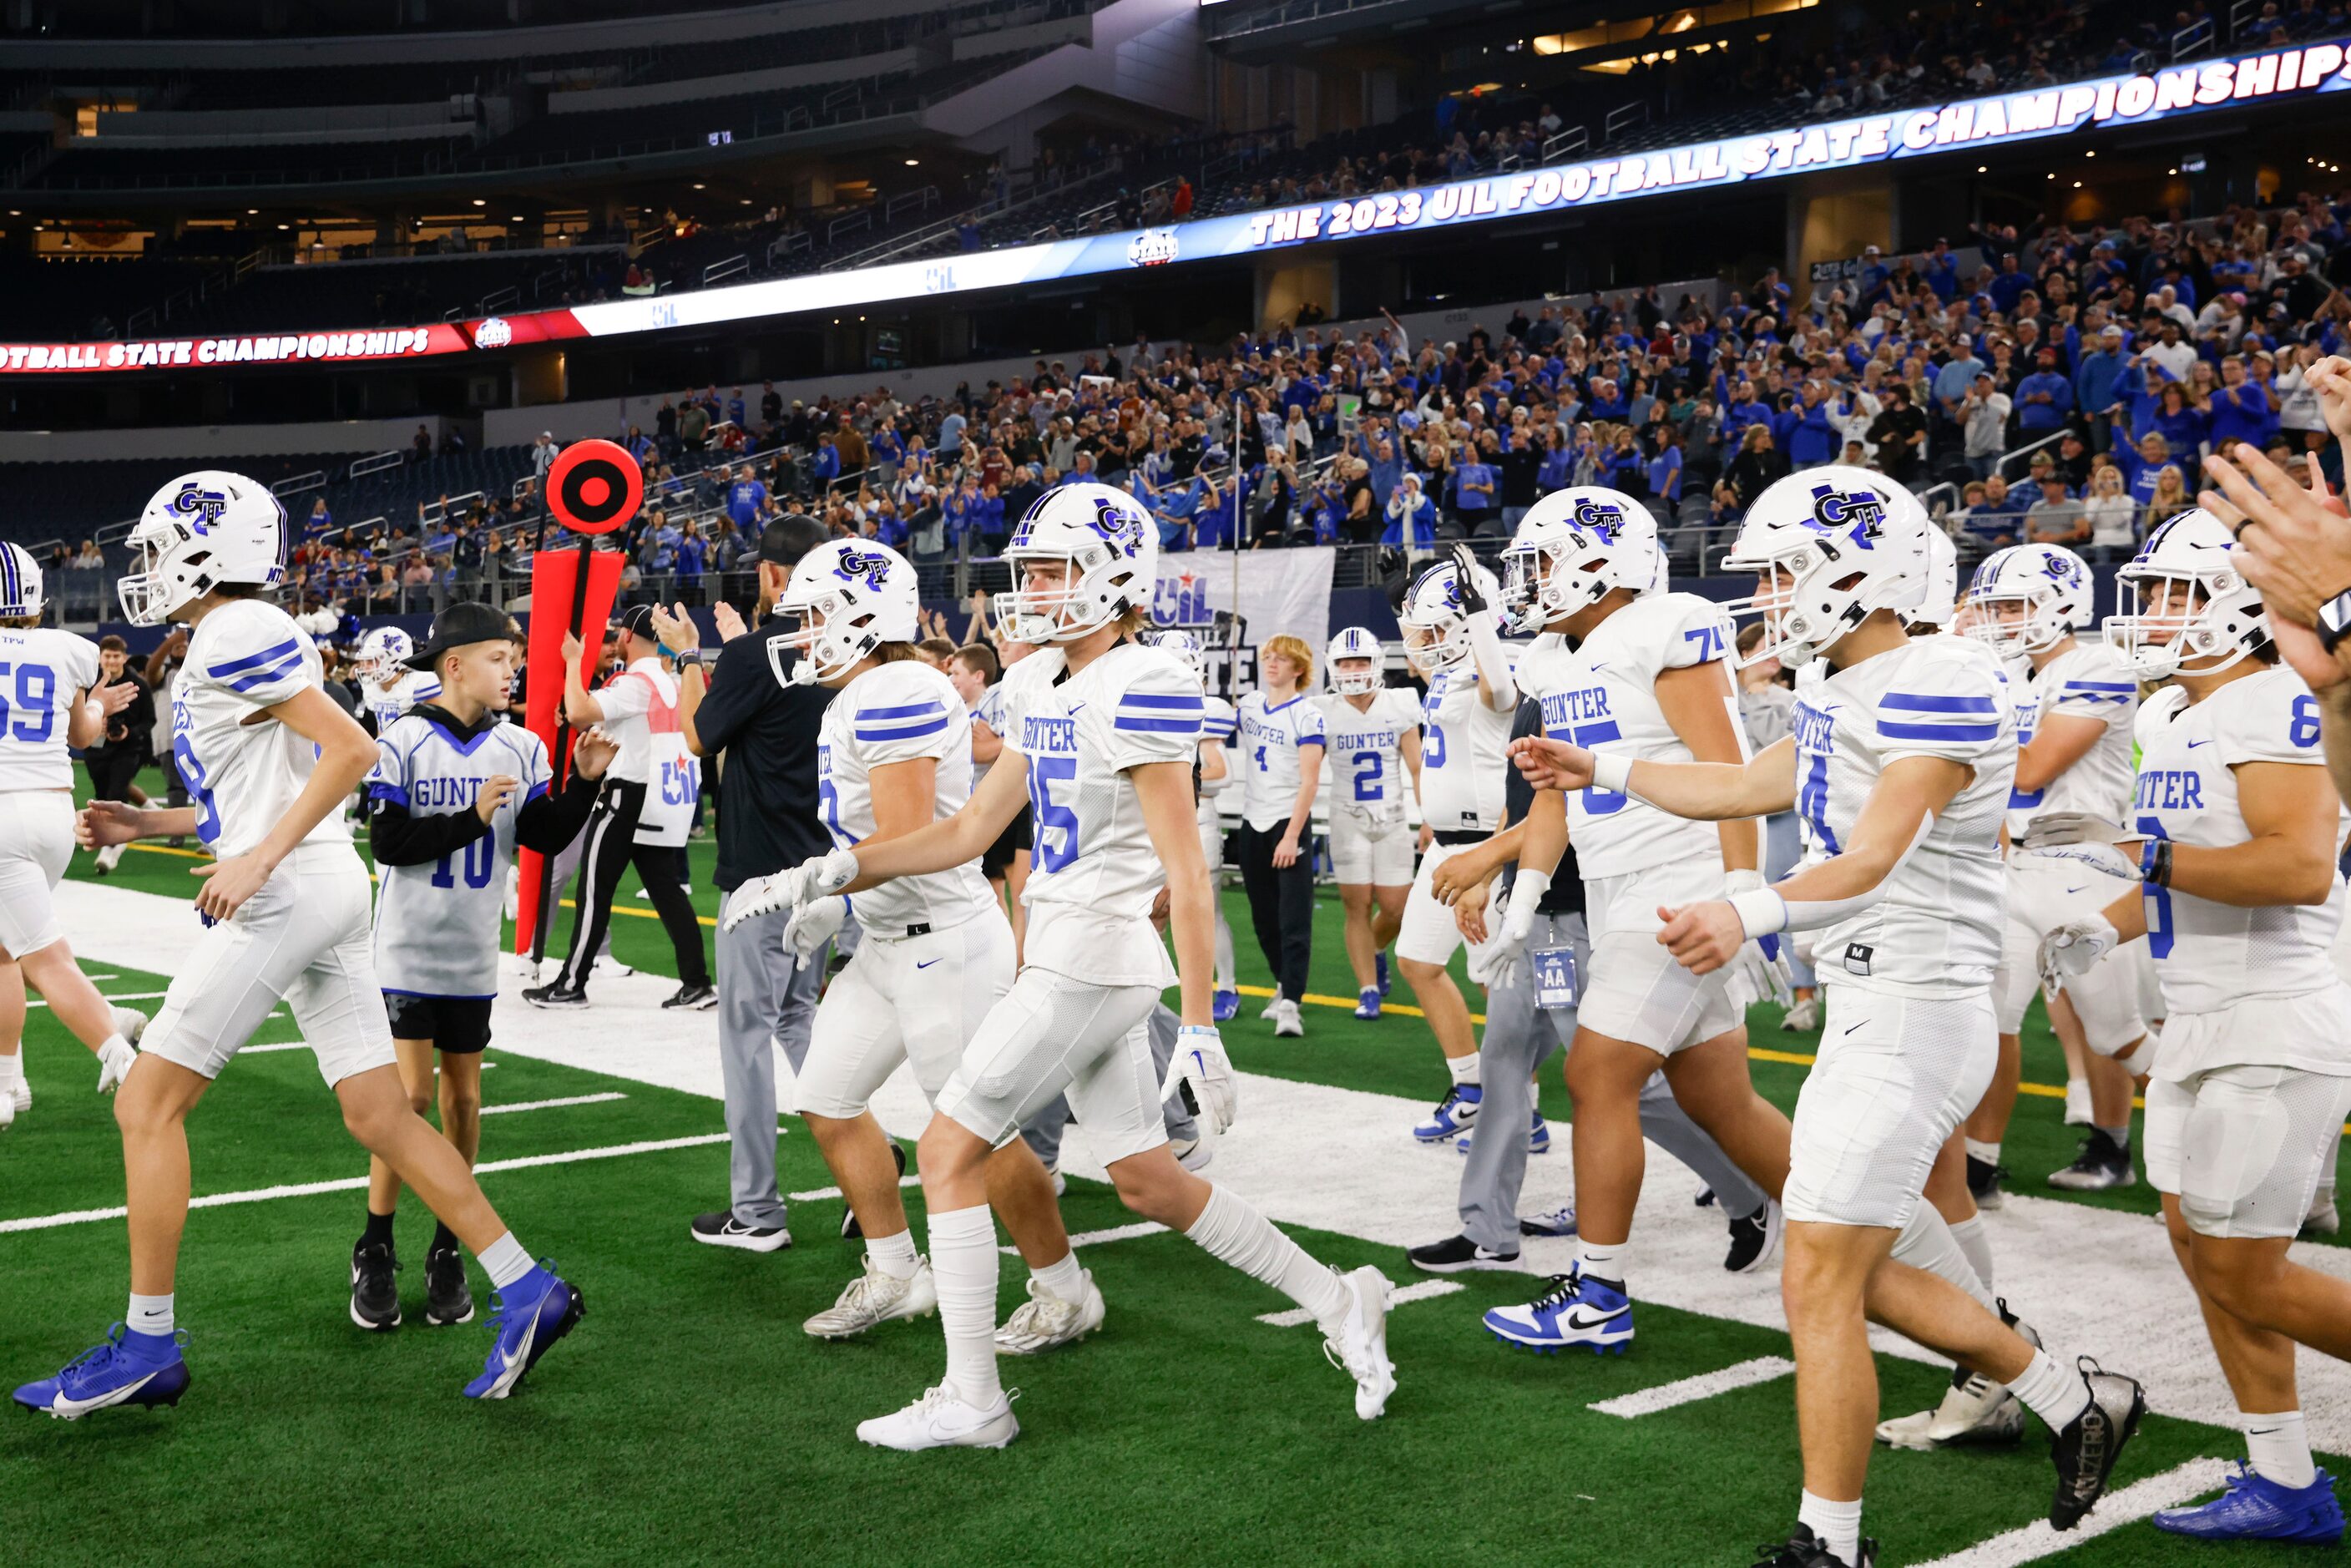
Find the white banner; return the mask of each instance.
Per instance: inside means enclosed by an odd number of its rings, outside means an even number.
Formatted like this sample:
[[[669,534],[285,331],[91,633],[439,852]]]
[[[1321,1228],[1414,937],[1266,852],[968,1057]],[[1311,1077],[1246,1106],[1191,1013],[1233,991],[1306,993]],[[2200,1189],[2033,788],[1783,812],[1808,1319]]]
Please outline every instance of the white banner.
[[[1225,660],[1213,648],[1209,654],[1212,690],[1244,688],[1254,684],[1256,649],[1273,635],[1299,636],[1319,659],[1330,634],[1330,613],[1336,551],[1332,547],[1234,551],[1207,551],[1160,555],[1153,618],[1158,625],[1206,626],[1221,612],[1236,615],[1242,623],[1238,633],[1243,646],[1235,650],[1238,669],[1223,681]]]

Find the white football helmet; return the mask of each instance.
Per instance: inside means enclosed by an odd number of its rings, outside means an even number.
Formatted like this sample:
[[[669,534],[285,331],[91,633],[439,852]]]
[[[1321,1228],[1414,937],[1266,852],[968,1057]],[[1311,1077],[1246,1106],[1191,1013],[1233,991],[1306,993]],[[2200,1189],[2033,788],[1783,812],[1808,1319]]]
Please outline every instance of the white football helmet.
[[[1749,509],[1722,570],[1772,580],[1771,589],[1723,605],[1734,616],[1761,615],[1767,631],[1752,651],[1738,659],[1741,667],[1775,656],[1786,667],[1799,667],[1857,627],[1876,610],[1915,610],[1925,604],[1930,580],[1929,533],[1937,530],[1923,507],[1904,487],[1874,472],[1840,464],[1797,471],[1770,486]]]
[[[1502,602],[1511,631],[1530,634],[1595,603],[1613,589],[1622,588],[1637,594],[1650,591],[1660,575],[1656,519],[1638,500],[1604,486],[1577,486],[1546,495],[1529,510],[1501,558]]]
[[[2038,543],[2013,546],[1993,552],[1977,569],[1969,590],[1969,603],[1976,612],[1967,632],[2004,654],[2024,654],[2047,650],[2092,622],[2094,611],[2092,576],[2080,556],[2063,547]],[[2022,614],[2008,613],[2010,606],[2022,606]]]
[[[2214,662],[2197,664],[2194,674],[2210,674],[2229,668],[2271,641],[2260,593],[2247,583],[2232,559],[2233,537],[2227,526],[2207,511],[2197,509],[2180,513],[2156,527],[2137,556],[2117,571],[2118,613],[2105,621],[2103,635],[2128,666],[2144,680],[2161,680],[2179,673],[2189,660]]]
[[[1332,637],[1326,648],[1325,676],[1332,691],[1342,695],[1364,695],[1379,691],[1384,684],[1383,675],[1384,652],[1377,638],[1365,628],[1351,625]],[[1370,661],[1366,670],[1343,673],[1339,667],[1342,661]]]
[[[1931,527],[1927,537],[1928,562],[1928,585],[1925,598],[1917,607],[1896,612],[1906,627],[1915,630],[1923,627],[1949,629],[1957,617],[1959,594],[1957,548],[1949,535],[1941,527]]]
[[[381,682],[404,673],[404,663],[414,652],[413,639],[405,632],[394,626],[380,626],[368,631],[359,641],[352,660],[362,678]]]
[[[843,676],[883,643],[918,640],[920,601],[916,570],[887,546],[862,539],[831,540],[808,552],[796,565],[774,609],[796,621],[795,626],[768,638],[768,651],[772,671],[787,685],[830,683]],[[784,654],[788,650],[801,655],[786,674]]]
[[[240,475],[221,471],[198,471],[166,483],[150,500],[128,540],[134,566],[118,583],[118,594],[127,620],[140,626],[162,625],[173,612],[221,585],[274,588],[283,582],[287,567],[288,529],[283,507],[265,485]]]
[[[1149,645],[1169,653],[1178,659],[1196,676],[1205,676],[1205,656],[1197,637],[1189,631],[1173,629],[1159,632],[1147,639]]]
[[[1460,662],[1470,653],[1467,633],[1471,613],[1466,607],[1454,562],[1447,559],[1424,570],[1408,589],[1399,617],[1407,660],[1424,677]],[[1473,565],[1472,584],[1488,607],[1487,613],[1498,613],[1501,592],[1499,581],[1480,562]]]
[[[38,617],[45,607],[43,572],[32,554],[14,543],[0,543],[0,618]]]
[[[995,600],[1000,631],[1011,640],[1038,644],[1075,640],[1112,622],[1127,610],[1149,612],[1155,590],[1158,535],[1155,518],[1124,492],[1096,482],[1076,482],[1048,490],[1020,519],[1004,554],[1014,576],[1012,587]],[[1028,586],[1026,569],[1050,563],[1063,568],[1060,582]]]

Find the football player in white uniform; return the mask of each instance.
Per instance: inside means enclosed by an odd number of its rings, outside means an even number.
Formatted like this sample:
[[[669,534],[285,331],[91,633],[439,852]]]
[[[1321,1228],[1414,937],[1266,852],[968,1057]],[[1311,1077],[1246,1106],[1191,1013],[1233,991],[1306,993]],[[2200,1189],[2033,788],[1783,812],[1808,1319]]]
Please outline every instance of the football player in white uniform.
[[[1238,779],[1230,754],[1238,730],[1238,715],[1231,702],[1207,688],[1207,674],[1203,650],[1195,633],[1175,629],[1155,634],[1150,643],[1184,662],[1202,680],[1204,706],[1199,763],[1197,820],[1202,848],[1215,897],[1216,931],[1213,1021],[1220,1023],[1237,1018],[1239,1007],[1234,938],[1223,904],[1225,836],[1216,799]]]
[[[1276,1037],[1295,1038],[1304,1034],[1301,1011],[1311,966],[1314,850],[1311,814],[1326,748],[1324,714],[1308,689],[1312,680],[1312,651],[1299,638],[1283,634],[1269,638],[1259,650],[1261,690],[1246,694],[1236,703],[1241,823],[1235,848],[1257,941],[1275,981],[1275,994],[1259,1016],[1273,1020]]]
[[[1357,1415],[1376,1418],[1395,1384],[1384,1333],[1390,1284],[1371,1266],[1343,1276],[1317,1263],[1245,1200],[1186,1171],[1168,1149],[1159,1104],[1168,1094],[1186,1092],[1207,1134],[1230,1124],[1237,1086],[1210,1017],[1211,896],[1195,824],[1192,775],[1201,727],[1198,681],[1175,657],[1141,644],[1153,588],[1156,523],[1123,492],[1080,482],[1050,490],[1021,520],[1007,550],[1015,587],[997,600],[1009,635],[1043,645],[1007,678],[1008,756],[961,812],[902,837],[833,853],[784,873],[794,904],[947,870],[971,861],[1027,800],[1036,810],[1037,845],[1025,967],[987,1019],[943,1092],[918,1151],[948,1364],[943,1381],[904,1409],[859,1425],[861,1440],[889,1448],[1003,1447],[1019,1431],[998,1376],[994,1321],[998,1260],[984,1177],[989,1155],[1058,1093],[1066,1095],[1127,1206],[1288,1295],[1322,1325],[1329,1351],[1355,1381]],[[1168,1082],[1153,1069],[1146,1022],[1171,975],[1150,911],[1164,889],[1171,915],[1183,1023]]]
[[[522,1248],[484,1197],[461,1155],[414,1112],[400,1076],[371,947],[369,881],[339,808],[377,760],[376,746],[322,690],[319,651],[289,616],[262,596],[284,581],[288,530],[282,508],[266,487],[240,475],[204,470],[167,483],[148,504],[129,541],[138,566],[118,584],[126,619],[142,626],[174,622],[190,627],[185,664],[172,694],[174,757],[195,803],[184,809],[143,811],[117,802],[94,802],[81,814],[77,837],[89,848],[146,836],[198,835],[220,858],[194,870],[204,931],[148,1030],[146,1050],[125,1079],[115,1107],[124,1143],[132,1290],[127,1323],[55,1375],[16,1390],[17,1403],[67,1419],[114,1405],[176,1404],[191,1380],[175,1330],[173,1282],[191,1190],[185,1119],[218,1074],[281,1000],[289,1008],[354,1135],[418,1193],[482,1263],[498,1294],[500,1322],[482,1375],[465,1387],[468,1397],[501,1398],[582,1315],[580,1293]]]
[[[381,871],[372,947],[399,1064],[412,1107],[423,1115],[438,1096],[442,1134],[471,1166],[478,1159],[482,1054],[490,1040],[505,888],[520,847],[552,855],[572,841],[588,820],[612,744],[593,732],[577,742],[569,783],[557,795],[545,745],[534,732],[502,721],[512,695],[515,651],[507,614],[487,604],[459,601],[437,617],[424,648],[407,656],[411,671],[431,675],[437,695],[398,717],[377,737],[377,760],[363,784],[370,801],[370,852]],[[352,1252],[350,1316],[362,1328],[386,1331],[402,1323],[393,1227],[402,1178],[379,1156],[371,1161],[365,1228]],[[469,1322],[475,1311],[456,1233],[443,1220],[426,1249],[426,1323],[436,1327]]]
[[[902,1061],[933,1101],[946,1086],[983,1019],[1011,987],[1015,966],[1011,927],[975,859],[932,873],[888,882],[857,899],[861,942],[821,1000],[794,1097],[866,1239],[862,1273],[803,1326],[815,1338],[848,1339],[887,1322],[929,1315],[938,1301],[933,1271],[916,1249],[898,1189],[899,1166],[869,1103]],[[914,567],[885,546],[844,539],[814,549],[797,564],[776,608],[798,623],[768,643],[778,680],[831,688],[818,743],[818,811],[837,846],[876,845],[956,815],[972,793],[969,718],[948,677],[916,656],[921,602]],[[1071,1249],[1047,1173],[1027,1143],[1014,1138],[987,1160],[986,1191],[1030,1265],[1029,1301],[1007,1325],[1002,1348],[1024,1354],[1082,1338],[1103,1322],[1102,1296]],[[848,900],[837,895],[801,905],[785,926],[784,942],[807,959],[820,954],[849,917]],[[724,918],[738,920],[766,906],[772,877],[738,889]]]
[[[1791,930],[1816,930],[1816,963],[1833,975],[1821,1051],[1799,1098],[1782,1195],[1788,1222],[1782,1290],[1794,1347],[1804,1485],[1796,1531],[1774,1562],[1857,1568],[1876,1552],[1860,1536],[1861,1500],[1876,1411],[1876,1377],[1865,1330],[1875,1320],[2005,1385],[2050,1426],[2058,1479],[2049,1519],[2068,1530],[2094,1506],[2145,1407],[2140,1385],[2087,1362],[2071,1369],[2006,1326],[1934,1207],[1919,1200],[1931,1166],[1991,1077],[1996,1049],[1989,980],[2000,949],[2002,878],[1998,835],[2013,774],[2012,720],[1997,662],[1980,645],[1948,636],[1911,639],[1895,612],[1920,604],[1929,583],[1925,511],[1879,475],[1829,465],[1777,481],[1750,507],[1725,570],[1756,572],[1756,595],[1733,608],[1761,614],[1769,629],[1757,652],[1799,668],[1823,658],[1830,674],[1800,685],[1795,733],[1742,767],[1635,759],[1551,739],[1521,739],[1512,752],[1538,785],[1626,794],[1677,816],[1722,821],[1796,807],[1821,857],[1777,884],[1671,910],[1656,939],[1697,974],[1735,963],[1754,937]]]
[[[21,1049],[27,979],[49,1003],[55,1015],[99,1056],[101,1093],[122,1082],[146,1018],[106,1002],[75,960],[52,905],[51,895],[74,850],[73,763],[68,748],[92,745],[104,736],[107,717],[127,705],[138,689],[129,683],[101,686],[99,649],[85,637],[39,625],[46,601],[40,569],[28,551],[0,542],[0,1130],[30,1107],[31,1093],[23,1075]]]
[[[1468,1009],[1447,966],[1466,942],[1450,908],[1436,895],[1431,879],[1447,858],[1499,831],[1504,821],[1503,767],[1520,694],[1500,639],[1499,583],[1460,546],[1450,557],[1423,570],[1407,589],[1399,616],[1407,658],[1428,685],[1424,701],[1420,789],[1424,848],[1395,946],[1398,967],[1409,982],[1450,1071],[1452,1083],[1431,1114],[1413,1128],[1413,1137],[1427,1144],[1452,1141],[1474,1124],[1483,1095],[1481,1068]],[[1531,1147],[1548,1147],[1549,1133],[1537,1111],[1530,1128]],[[1483,948],[1471,944],[1473,966]]]
[[[2092,582],[2085,562],[2063,547],[2027,543],[1993,553],[1978,569],[1970,590],[1970,633],[2005,658],[2027,661],[2034,719],[2022,741],[2009,818],[2008,908],[2002,958],[1994,980],[2004,1075],[2020,1059],[2019,1041],[2023,1016],[2042,979],[2034,958],[2042,936],[2069,918],[2101,909],[2135,879],[2136,868],[2111,844],[2086,843],[2039,851],[2022,847],[2032,822],[2043,814],[2088,815],[2120,827],[2132,789],[2132,728],[2137,706],[2137,682],[2110,646],[2074,635],[2092,622]],[[2147,1067],[2137,1057],[2147,1036],[2137,1001],[2141,946],[2118,951],[2062,988],[2074,1016],[2064,1023],[2081,1031],[2093,1110],[2092,1130],[2074,1162],[2048,1178],[2061,1189],[2102,1190],[2135,1182],[2129,1154],[2132,1079]],[[1999,1135],[1987,1124],[1972,1135],[1971,1159],[1997,1166]]]
[[[1486,1326],[1504,1341],[1546,1351],[1577,1343],[1622,1354],[1635,1335],[1625,1256],[1646,1163],[1639,1107],[1644,1087],[1662,1068],[1679,1104],[1743,1168],[1779,1175],[1788,1140],[1787,1118],[1752,1089],[1746,1055],[1745,1005],[1761,995],[1766,957],[1750,945],[1735,971],[1694,975],[1656,943],[1662,909],[1761,888],[1755,821],[1699,821],[1669,815],[1620,791],[1538,792],[1522,832],[1518,875],[1492,945],[1507,961],[1519,958],[1571,835],[1583,882],[1591,965],[1576,988],[1577,1025],[1565,1066],[1578,1125],[1573,1141],[1579,1225],[1576,1265],[1533,1302],[1488,1312]],[[1731,621],[1714,601],[1689,593],[1655,592],[1656,523],[1636,499],[1592,486],[1551,493],[1531,509],[1503,557],[1505,601],[1516,630],[1548,633],[1520,662],[1519,685],[1541,704],[1546,734],[1605,757],[1739,765],[1746,753],[1729,674]],[[1525,956],[1538,969],[1559,962],[1555,952]],[[1779,1220],[1767,1203],[1767,1233]]]
[[[415,704],[435,700],[441,693],[438,677],[429,671],[414,669],[408,663],[414,653],[413,640],[407,632],[392,626],[379,626],[363,634],[354,653],[353,665],[360,679],[360,708],[374,733],[381,736]]]
[[[1330,639],[1324,670],[1331,692],[1322,698],[1333,793],[1330,809],[1330,858],[1344,912],[1343,937],[1360,996],[1355,1017],[1374,1019],[1388,988],[1388,947],[1399,932],[1414,874],[1414,841],[1405,821],[1406,787],[1417,797],[1422,759],[1419,737],[1420,702],[1410,690],[1386,686],[1382,673],[1384,655],[1377,639],[1364,627],[1347,627]]]
[[[2142,704],[2136,733],[2142,753],[2126,830],[2093,814],[2044,818],[2029,846],[2120,842],[2137,856],[2140,883],[2097,912],[2068,917],[2043,938],[2043,957],[2071,984],[2125,940],[2147,937],[2168,1015],[2147,1092],[2147,1164],[2173,1244],[2241,1412],[2251,1456],[2218,1500],[2156,1514],[2159,1529],[2210,1539],[2338,1540],[2344,1525],[2328,1475],[2313,1465],[2294,1376],[2296,1345],[2351,1360],[2351,1284],[2289,1259],[2325,1158],[2351,1110],[2351,995],[2329,958],[2346,898],[2335,862],[2343,843],[2343,808],[2325,767],[2320,703],[2297,674],[2278,664],[2259,595],[2234,565],[2230,528],[2199,509],[2161,522],[2119,577],[2122,612],[2107,621],[2105,634],[2137,675],[2171,683]]]

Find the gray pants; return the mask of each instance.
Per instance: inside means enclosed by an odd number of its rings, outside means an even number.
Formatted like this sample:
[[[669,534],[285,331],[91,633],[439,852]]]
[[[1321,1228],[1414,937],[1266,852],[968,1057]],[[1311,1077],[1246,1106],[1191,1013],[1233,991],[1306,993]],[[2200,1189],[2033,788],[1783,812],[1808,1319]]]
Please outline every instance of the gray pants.
[[[1071,1117],[1066,1096],[1058,1096],[1020,1129],[1022,1137],[1049,1169],[1057,1169],[1063,1135]],[[1163,1080],[1174,1057],[1180,1017],[1163,1003],[1155,1007],[1146,1022],[1155,1066]],[[1198,1137],[1198,1129],[1179,1095],[1163,1103],[1162,1114],[1170,1141],[1188,1141]]]
[[[735,1219],[746,1225],[777,1228],[786,1224],[786,1206],[778,1186],[777,1170],[778,1113],[774,1049],[780,1046],[796,1074],[804,1062],[826,967],[827,952],[802,962],[784,947],[781,936],[791,911],[781,909],[752,917],[716,937],[716,973],[725,1116],[730,1141],[730,1205]]]
[[[1544,1062],[1571,1045],[1578,1024],[1575,1008],[1541,1009],[1523,965],[1514,984],[1489,988],[1479,1059],[1484,1094],[1460,1180],[1458,1206],[1463,1235],[1493,1251],[1516,1252],[1520,1247],[1518,1204],[1528,1156],[1526,1134],[1533,1111],[1531,1079]],[[1661,1071],[1645,1083],[1639,1105],[1643,1134],[1687,1166],[1713,1188],[1728,1214],[1738,1217],[1761,1208],[1766,1197],[1677,1103]],[[1588,982],[1590,954],[1583,915],[1539,916],[1527,947],[1573,946],[1579,977]]]

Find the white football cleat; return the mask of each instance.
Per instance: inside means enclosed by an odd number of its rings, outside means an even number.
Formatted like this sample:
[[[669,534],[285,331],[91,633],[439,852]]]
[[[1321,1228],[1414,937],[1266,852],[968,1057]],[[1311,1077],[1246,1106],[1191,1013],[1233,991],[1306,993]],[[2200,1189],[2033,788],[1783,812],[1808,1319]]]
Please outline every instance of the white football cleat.
[[[1346,1318],[1334,1328],[1325,1327],[1324,1353],[1332,1364],[1348,1372],[1356,1383],[1355,1408],[1360,1420],[1378,1419],[1395,1386],[1394,1366],[1386,1353],[1385,1321],[1394,1290],[1391,1283],[1375,1266],[1366,1265],[1340,1277],[1351,1298]]]
[[[853,1337],[886,1322],[926,1316],[936,1311],[937,1298],[935,1278],[926,1259],[918,1258],[914,1274],[901,1280],[881,1270],[869,1253],[863,1260],[864,1272],[843,1290],[833,1306],[807,1319],[803,1330],[812,1337],[835,1340]]]
[[[1106,1313],[1105,1302],[1090,1271],[1082,1271],[1084,1290],[1081,1300],[1070,1303],[1054,1295],[1032,1276],[1027,1285],[1029,1300],[1016,1311],[996,1333],[995,1343],[998,1354],[1035,1355],[1077,1342],[1102,1325]]]
[[[5,1131],[12,1124],[19,1108],[14,1089],[0,1089],[0,1131]]]
[[[128,845],[118,843],[103,847],[97,852],[95,859],[95,870],[101,875],[110,873],[118,867]]]
[[[1274,998],[1266,1004],[1258,1016],[1261,1021],[1269,1021],[1277,1019],[1283,998],[1277,993]]]
[[[855,1433],[867,1445],[910,1452],[946,1447],[1003,1448],[1018,1437],[1019,1428],[1011,1410],[1011,1396],[999,1391],[991,1406],[978,1408],[967,1403],[946,1385],[931,1387],[914,1403],[893,1414],[859,1423]]]
[[[1299,1004],[1291,999],[1278,1000],[1273,1032],[1276,1038],[1301,1038],[1304,1032]]]
[[[1979,1375],[1959,1369],[1936,1408],[1880,1423],[1875,1430],[1878,1441],[1891,1447],[1917,1450],[1929,1450],[1948,1447],[2015,1443],[2022,1437],[2025,1423],[2024,1406],[2008,1389]]]
[[[2338,1234],[2341,1228],[2335,1192],[2331,1186],[2323,1185],[2315,1189],[2311,1205],[2300,1228],[2301,1234],[2306,1237],[2314,1235],[2334,1236]],[[29,1091],[26,1092],[28,1102]]]

